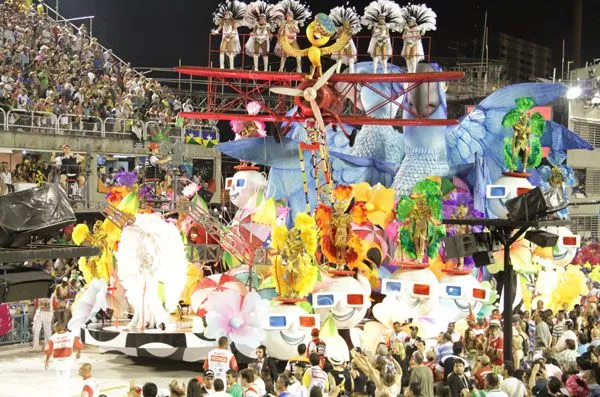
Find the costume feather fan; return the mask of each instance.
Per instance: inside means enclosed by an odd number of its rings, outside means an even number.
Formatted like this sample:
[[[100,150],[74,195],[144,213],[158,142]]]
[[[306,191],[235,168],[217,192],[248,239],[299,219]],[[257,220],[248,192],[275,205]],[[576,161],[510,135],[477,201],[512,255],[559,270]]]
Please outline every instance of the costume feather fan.
[[[362,29],[360,17],[354,7],[344,6],[339,6],[330,10],[329,16],[330,18],[338,29],[343,26],[346,21],[348,22],[351,29],[353,35],[355,35],[361,31]]]
[[[231,19],[235,21],[243,21],[246,15],[246,4],[240,1],[236,0],[228,0],[219,4],[218,8],[213,14],[213,21],[216,26],[220,25],[226,13],[231,13]]]
[[[244,21],[244,25],[252,29],[256,23],[257,24],[261,16],[265,16],[266,23],[270,24],[273,29],[276,22],[275,5],[266,2],[261,0],[258,0],[248,4],[246,8],[246,15]]]
[[[409,4],[401,8],[402,17],[407,23],[410,19],[414,19],[416,23],[420,30],[424,32],[428,31],[432,31],[436,30],[436,18],[437,16],[435,12],[425,4]]]
[[[286,18],[287,13],[290,12],[293,14],[292,19],[297,22],[301,26],[303,26],[305,21],[312,15],[312,13],[307,5],[296,0],[283,0],[276,5],[274,11],[275,17],[279,25],[284,22]]]
[[[361,20],[362,24],[366,26],[370,29],[374,26],[378,24],[379,18],[382,17],[385,19],[385,23],[389,25],[393,25],[398,28],[404,25],[405,21],[402,15],[402,11],[399,5],[393,1],[389,0],[377,0],[370,3],[364,10],[364,14]]]

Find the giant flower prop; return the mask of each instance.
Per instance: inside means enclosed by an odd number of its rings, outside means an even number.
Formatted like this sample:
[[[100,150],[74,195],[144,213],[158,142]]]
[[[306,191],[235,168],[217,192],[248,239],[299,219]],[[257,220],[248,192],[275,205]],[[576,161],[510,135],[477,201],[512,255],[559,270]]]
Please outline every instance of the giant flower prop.
[[[367,182],[363,182],[358,184],[352,185],[352,191],[354,199],[358,202],[365,202],[366,217],[369,222],[384,229],[394,218],[393,212],[395,191],[392,189],[386,188],[382,185],[378,184],[372,187]]]
[[[264,335],[262,320],[266,317],[270,302],[261,298],[258,292],[253,291],[244,296],[240,295],[238,291],[232,290],[224,290],[212,293],[208,298],[206,304],[207,313],[205,317],[206,323],[206,327],[204,333],[206,337],[215,339],[222,336],[226,336],[237,345],[246,345],[252,348],[257,348],[263,339]]]
[[[541,186],[543,189],[556,188],[560,190],[564,200],[568,200],[567,187],[573,187],[576,182],[573,170],[570,166],[563,164],[567,159],[567,155],[563,152],[557,151],[553,151],[548,155],[547,159],[551,166],[543,165],[538,168],[542,182]],[[568,216],[568,207],[557,212],[558,216],[564,219]]]
[[[411,195],[402,195],[397,206],[397,218],[401,223],[399,231],[399,244],[402,250],[410,259],[421,261],[427,253],[428,258],[436,257],[440,241],[445,234],[445,227],[441,224],[442,214],[442,196],[440,184],[430,179],[425,179],[418,182],[414,187]]]
[[[318,267],[314,256],[317,249],[317,230],[315,220],[309,215],[305,213],[300,213],[296,216],[294,228],[288,230],[286,226],[277,226],[273,228],[271,239],[271,247],[275,253],[271,257],[272,264],[271,274],[274,278],[276,289],[280,296],[287,298],[303,298],[312,290],[318,276]]]
[[[361,239],[352,231],[352,223],[362,224],[367,221],[367,212],[364,204],[354,206],[353,203],[352,193],[353,189],[349,186],[337,186],[333,192],[333,205],[320,204],[315,210],[315,215],[316,223],[319,227],[319,232],[322,252],[324,256],[330,263],[335,264],[338,269],[342,268],[346,265],[351,269],[357,267],[362,262],[363,256],[363,249]]]

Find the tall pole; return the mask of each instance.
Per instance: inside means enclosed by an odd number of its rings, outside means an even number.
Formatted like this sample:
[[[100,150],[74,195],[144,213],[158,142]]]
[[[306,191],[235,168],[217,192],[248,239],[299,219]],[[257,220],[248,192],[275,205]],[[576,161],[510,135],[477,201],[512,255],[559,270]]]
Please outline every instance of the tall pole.
[[[564,81],[564,75],[565,57],[565,39],[563,39],[562,42],[562,52],[561,71],[561,81]]]
[[[484,55],[486,44],[485,40],[486,40],[487,21],[487,17],[488,13],[486,8],[484,19],[484,26],[482,36],[482,48],[481,52],[480,71],[480,78],[483,73],[483,67]]]
[[[574,15],[573,26],[573,52],[572,54],[575,67],[581,67],[581,48],[582,42],[583,4],[583,0],[574,0],[573,11]]]
[[[504,281],[503,290],[504,296],[503,327],[503,338],[504,346],[503,350],[504,362],[508,361],[512,361],[512,338],[513,300],[512,296],[514,271],[511,261],[510,252],[511,241],[510,236],[510,231],[504,229],[503,233],[504,257]]]

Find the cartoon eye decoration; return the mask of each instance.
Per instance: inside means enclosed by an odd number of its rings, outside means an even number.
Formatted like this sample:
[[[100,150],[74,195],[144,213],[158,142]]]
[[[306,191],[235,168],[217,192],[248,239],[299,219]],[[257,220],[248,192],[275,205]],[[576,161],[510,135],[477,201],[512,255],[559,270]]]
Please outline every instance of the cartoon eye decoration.
[[[270,314],[267,319],[267,324],[265,324],[265,328],[272,330],[276,330],[287,329],[292,323],[296,322],[300,328],[310,328],[310,329],[319,327],[319,321],[317,315],[302,315],[298,316],[297,314]]]
[[[432,290],[430,283],[407,281],[409,280],[383,279],[381,292],[386,295],[399,295],[407,293],[414,298],[429,298],[431,294]]]
[[[484,302],[488,300],[489,294],[489,290],[484,288],[476,287],[466,287],[461,285],[449,284],[443,284],[441,291],[441,297],[448,299],[464,299],[476,301],[480,302]]]
[[[363,294],[350,294],[342,292],[319,292],[313,294],[313,307],[318,309],[331,308],[336,306],[339,302],[344,302],[346,306],[351,307],[362,307],[365,303],[366,299]]]
[[[486,185],[486,197],[489,199],[504,199],[510,197],[514,197],[519,196],[528,192],[532,189],[527,187],[522,187],[502,185]]]

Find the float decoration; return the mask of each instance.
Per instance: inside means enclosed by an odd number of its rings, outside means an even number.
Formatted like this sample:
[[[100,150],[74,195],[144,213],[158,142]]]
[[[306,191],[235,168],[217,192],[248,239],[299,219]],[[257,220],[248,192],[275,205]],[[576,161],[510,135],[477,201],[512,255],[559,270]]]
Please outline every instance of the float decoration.
[[[234,69],[235,64],[234,60],[236,55],[240,53],[241,49],[239,37],[238,33],[238,29],[242,24],[246,15],[246,4],[237,0],[227,0],[219,5],[217,10],[213,15],[213,21],[217,28],[212,30],[212,34],[218,34],[220,31],[222,35],[220,46],[220,56],[219,60],[221,69],[225,69],[225,55],[228,56],[230,69]]]
[[[312,65],[311,72],[308,77],[312,78],[321,76],[322,74],[321,56],[326,55],[331,55],[335,53],[339,53],[348,43],[351,38],[351,32],[348,23],[345,24],[335,43],[327,47],[323,46],[328,43],[332,36],[339,32],[338,30],[328,15],[319,12],[305,30],[307,38],[311,44],[311,47],[303,49],[298,49],[293,46],[284,35],[279,35],[279,42],[283,50],[288,56],[299,57],[308,57]]]
[[[337,28],[336,38],[343,34],[345,22],[348,24],[352,35],[358,34],[362,29],[360,17],[354,7],[342,6],[337,6],[330,10],[329,17]],[[337,61],[337,66],[336,73],[340,73],[342,64],[346,64],[350,73],[355,73],[355,65],[357,58],[357,50],[353,40],[351,38],[345,47],[338,52],[331,55],[331,58]]]
[[[235,120],[231,120],[230,124],[235,135],[235,140],[246,138],[265,137],[266,135],[265,123],[261,121],[253,121]],[[247,114],[252,115],[256,115],[260,113],[261,106],[258,102],[252,101],[246,105]]]
[[[339,185],[332,193],[333,199],[332,207],[325,204],[319,204],[315,210],[315,219],[319,229],[321,250],[326,260],[335,265],[336,270],[343,271],[346,264],[351,270],[356,267],[362,262],[363,256],[363,250],[361,240],[352,230],[352,223],[364,223],[362,206],[355,206],[352,196],[352,187]]]
[[[319,270],[314,256],[317,249],[317,226],[314,219],[306,213],[299,213],[295,220],[295,226],[289,229],[285,226],[277,226],[272,229],[271,246],[274,252],[271,258],[272,263],[271,274],[274,279],[276,290],[283,299],[302,299],[311,292],[318,278]]]
[[[568,201],[567,187],[573,187],[576,183],[573,168],[566,164],[564,164],[567,158],[566,153],[558,151],[551,151],[547,158],[550,165],[543,165],[537,168],[540,174],[541,184],[543,189],[558,188],[564,200]],[[555,213],[560,218],[565,219],[568,215],[568,207],[567,207]]]
[[[262,326],[263,320],[267,315],[270,304],[270,302],[261,298],[260,294],[256,291],[252,291],[245,295],[241,295],[238,291],[232,290],[224,290],[211,293],[208,297],[205,306],[207,312],[205,316],[206,327],[204,331],[204,335],[209,338],[216,339],[222,336],[227,336],[229,340],[238,345],[246,345],[252,348],[258,347],[264,338],[265,332]]]
[[[436,31],[436,13],[424,4],[409,4],[401,8],[403,19],[405,23],[402,30],[403,46],[401,56],[405,58],[408,72],[412,73],[416,72],[417,64],[425,58],[421,37],[428,31]]]
[[[399,231],[399,248],[411,259],[421,263],[426,253],[428,258],[436,257],[441,239],[445,236],[445,227],[441,224],[442,216],[442,200],[440,184],[428,179],[420,180],[414,187],[411,195],[401,195],[397,208],[397,218],[401,223]]]
[[[275,6],[276,23],[279,29],[279,35],[285,36],[290,44],[294,47],[298,49],[297,36],[300,31],[300,27],[304,25],[305,22],[312,14],[307,5],[295,0],[283,0]],[[279,40],[275,47],[274,51],[281,59],[279,71],[283,73],[287,57],[286,53],[282,48]],[[301,74],[301,57],[296,57],[296,71]]]
[[[383,73],[387,73],[388,69],[388,60],[392,55],[392,48],[390,34],[391,31],[399,31],[405,22],[402,16],[402,11],[399,5],[393,1],[389,0],[377,0],[370,3],[364,10],[364,14],[361,20],[362,24],[372,31],[372,35],[367,52],[371,55],[373,62],[373,73],[377,73],[379,64],[381,61]]]
[[[535,104],[534,100],[529,97],[522,97],[515,100],[516,107],[504,115],[502,122],[502,126],[506,128],[512,128],[513,136],[504,138],[504,151],[505,163],[509,170],[515,172],[522,165],[522,172],[525,173],[528,167],[533,168],[537,167],[541,163],[542,157],[542,153],[540,139],[544,132],[546,127],[546,122],[542,115],[538,112],[530,114],[530,110],[534,108]]]
[[[275,28],[276,17],[275,12],[275,5],[266,3],[265,1],[257,0],[247,5],[244,24],[251,29],[250,37],[245,46],[246,54],[253,57],[254,68],[255,72],[259,70],[259,56],[262,56],[264,71],[268,71],[269,62],[268,57],[270,49],[270,39]]]
[[[446,200],[443,201],[443,219],[461,219],[484,218],[484,214],[474,208],[473,196],[467,192],[453,191]],[[483,231],[483,227],[479,226],[461,225],[448,225],[446,228],[447,235],[454,236],[461,234],[466,234],[474,232],[479,232]],[[457,258],[456,266],[456,270],[462,270],[466,264],[470,269],[473,264],[472,257],[467,257],[465,258]]]

